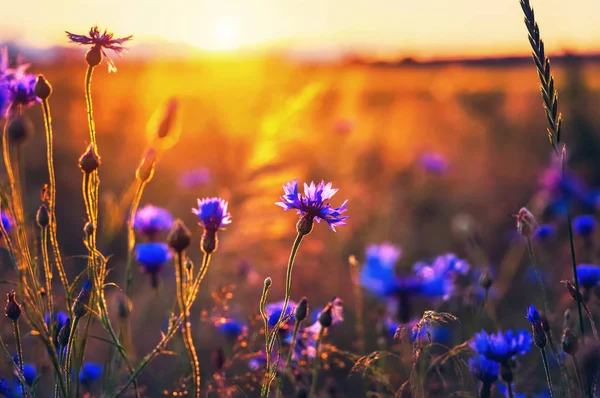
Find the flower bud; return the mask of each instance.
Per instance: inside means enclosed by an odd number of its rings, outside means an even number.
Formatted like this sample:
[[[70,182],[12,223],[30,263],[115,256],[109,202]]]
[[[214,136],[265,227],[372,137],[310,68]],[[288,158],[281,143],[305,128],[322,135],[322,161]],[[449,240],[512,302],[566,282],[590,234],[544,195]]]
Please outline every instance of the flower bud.
[[[318,321],[323,328],[325,328],[330,327],[333,321],[332,310],[332,305],[330,302],[319,315]]]
[[[168,245],[177,253],[181,253],[188,248],[191,242],[191,234],[189,230],[185,225],[180,219],[176,219],[169,234],[167,238]]]
[[[144,182],[149,182],[152,178],[154,173],[157,157],[157,153],[153,148],[148,149],[136,171],[136,177],[139,181]]]
[[[267,277],[264,281],[264,286],[265,290],[269,288],[272,284],[272,279],[269,277]]]
[[[101,159],[97,153],[94,145],[90,144],[87,148],[85,152],[83,153],[79,159],[79,166],[84,173],[89,174],[98,169],[101,163]]]
[[[36,220],[38,224],[41,228],[46,228],[49,224],[50,218],[48,208],[44,205],[42,204],[39,208],[36,215]]]
[[[34,91],[37,97],[43,100],[47,99],[51,96],[52,92],[52,87],[48,81],[46,80],[44,76],[40,74],[40,75],[37,76],[36,82],[34,87]]]
[[[519,233],[523,236],[527,238],[532,238],[538,228],[538,224],[534,216],[526,207],[521,208],[516,216],[517,220],[517,229]]]
[[[72,312],[76,318],[80,318],[86,315],[88,311],[88,304],[90,299],[92,288],[92,281],[88,280],[84,285],[81,290],[73,304]]]
[[[303,235],[307,235],[311,233],[314,225],[314,217],[307,215],[305,215],[299,219],[296,226],[298,234]]]
[[[7,123],[6,129],[10,142],[19,145],[24,143],[32,134],[33,130],[33,126],[30,120],[24,116],[21,115],[17,115],[10,118]]]
[[[295,318],[296,322],[300,323],[301,322],[307,317],[309,311],[308,302],[306,297],[303,297],[298,304],[295,310]]]
[[[565,328],[561,340],[562,350],[566,353],[573,356],[578,352],[579,346],[579,342],[577,336],[572,332],[570,328]]]
[[[193,269],[194,265],[193,261],[189,258],[187,258],[185,264],[185,266],[188,272],[189,272]]]
[[[486,269],[481,275],[479,279],[479,285],[486,290],[486,291],[490,289],[493,284],[493,280],[490,273],[489,269],[486,268]]]
[[[7,294],[7,303],[5,309],[6,316],[13,321],[17,321],[20,316],[21,312],[21,306],[17,303],[16,298],[16,294],[13,290]]]
[[[67,318],[64,324],[60,330],[59,329],[58,338],[58,343],[60,347],[66,347],[68,344],[70,334],[71,330],[71,323],[69,318]]]
[[[163,138],[167,137],[173,128],[176,121],[177,114],[178,108],[178,103],[176,99],[172,98],[168,102],[165,108],[165,111],[163,119],[160,122],[156,133],[159,138]]]
[[[101,46],[98,44],[96,44],[87,52],[85,57],[87,62],[89,66],[94,67],[98,65],[102,62],[102,58],[103,58]]]

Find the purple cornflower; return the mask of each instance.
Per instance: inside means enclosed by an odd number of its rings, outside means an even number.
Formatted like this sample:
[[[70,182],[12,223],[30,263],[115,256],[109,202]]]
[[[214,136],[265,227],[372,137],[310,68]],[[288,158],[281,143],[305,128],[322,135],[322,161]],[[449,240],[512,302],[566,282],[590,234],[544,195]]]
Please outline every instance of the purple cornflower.
[[[325,220],[334,232],[336,227],[346,225],[345,220],[349,217],[341,215],[347,210],[346,206],[347,200],[338,208],[332,208],[327,201],[339,190],[332,188],[332,182],[325,184],[323,180],[317,186],[312,181],[310,185],[304,184],[304,194],[298,193],[298,181],[295,179],[283,185],[285,195],[280,197],[280,202],[275,203],[285,210],[296,209],[298,214],[303,215],[298,224],[298,232],[305,235],[311,232],[314,219],[318,222]]]
[[[542,320],[540,315],[537,309],[532,305],[528,307],[526,316],[527,320],[531,323],[532,327],[532,333],[536,346],[542,349],[545,348],[547,341],[546,335],[543,329]]]
[[[418,160],[418,163],[424,171],[428,172],[432,174],[442,175],[447,171],[449,167],[449,163],[446,157],[441,154],[434,152],[428,152],[421,155]]]
[[[510,330],[503,333],[500,331],[494,334],[488,334],[484,329],[480,332],[475,334],[472,340],[469,344],[472,349],[480,355],[482,355],[488,359],[495,361],[501,364],[507,364],[510,359],[517,355],[522,355],[530,350],[531,342],[531,336],[526,330],[515,332]]]
[[[458,275],[466,275],[471,266],[465,261],[450,253],[436,257],[431,264],[421,262],[414,265],[414,270],[420,279],[419,293],[428,297],[442,297],[443,300],[447,300],[454,292],[455,285],[454,278]]]
[[[111,49],[119,58],[125,49],[122,44],[133,38],[133,35],[122,38],[113,38],[114,34],[105,30],[102,34],[97,26],[93,26],[87,35],[74,34],[67,31],[66,33],[70,42],[82,45],[93,45],[86,56],[89,65],[93,67],[99,65],[103,57],[106,58],[109,72],[116,72],[117,70],[112,60],[111,60],[103,49]]]
[[[137,244],[135,248],[136,252],[136,259],[146,273],[150,274],[152,286],[157,288],[158,284],[158,274],[162,269],[165,263],[170,260],[172,255],[167,244],[160,242],[151,242],[147,243],[143,243]]]
[[[134,222],[134,228],[150,240],[153,240],[156,235],[161,232],[170,230],[174,221],[172,216],[169,211],[163,208],[151,205],[148,205],[137,211]]]
[[[582,286],[589,289],[595,287],[600,281],[600,267],[596,265],[586,264],[581,264],[577,266],[577,272],[579,283]]]
[[[35,95],[34,88],[36,81],[36,75],[25,73],[30,64],[20,64],[14,69],[7,68],[9,64],[8,57],[8,50],[4,47],[0,49],[0,118],[5,117],[11,105],[30,107],[41,100]]]
[[[591,236],[595,229],[596,225],[596,221],[594,217],[590,215],[584,215],[576,217],[573,221],[573,228],[577,234],[583,237],[587,237]]]
[[[101,364],[90,362],[84,362],[79,374],[79,378],[81,383],[88,386],[92,384],[101,378],[103,371],[103,367]]]
[[[395,265],[402,253],[400,248],[390,243],[385,243],[381,244],[368,246],[366,252],[366,260],[359,277],[359,284],[370,292],[380,297],[388,295],[393,292],[398,285],[394,270]]]
[[[485,384],[492,384],[498,380],[499,372],[499,364],[480,355],[477,355],[470,358],[468,362],[469,368],[472,375]]]
[[[231,223],[231,215],[227,212],[228,202],[217,197],[210,198],[198,199],[198,209],[193,208],[192,212],[199,217],[199,225],[202,225],[204,229],[215,232],[220,228],[222,228]]]

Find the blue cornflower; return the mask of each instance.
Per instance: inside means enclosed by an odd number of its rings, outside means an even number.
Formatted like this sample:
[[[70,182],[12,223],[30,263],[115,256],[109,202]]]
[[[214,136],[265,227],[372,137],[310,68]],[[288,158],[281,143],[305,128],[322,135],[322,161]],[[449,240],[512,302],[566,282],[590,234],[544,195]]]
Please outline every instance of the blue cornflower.
[[[414,270],[420,279],[419,293],[428,297],[442,297],[445,301],[453,294],[455,285],[454,282],[454,277],[458,275],[465,275],[469,271],[470,267],[466,261],[460,259],[451,253],[436,257],[431,264],[421,262],[414,265]]]
[[[556,228],[553,226],[549,224],[541,224],[535,233],[534,237],[540,240],[541,241],[547,241],[555,237],[556,233]]]
[[[477,355],[470,358],[468,362],[469,368],[472,375],[485,384],[491,384],[498,380],[499,374],[500,366],[497,362],[490,360],[485,357],[480,355]]]
[[[265,309],[268,316],[268,322],[270,327],[273,328],[278,322],[280,317],[283,310],[284,301],[279,301],[279,302],[268,304]],[[287,325],[293,326],[295,319],[295,310],[297,303],[290,300],[286,310],[284,319],[287,319]]]
[[[494,334],[488,334],[484,329],[480,333],[476,333],[469,344],[473,350],[489,359],[502,364],[508,362],[508,360],[515,356],[524,354],[530,350],[531,342],[531,335],[526,331],[522,331],[514,332],[510,330],[503,333],[500,331]]]
[[[112,60],[111,60],[103,49],[109,49],[119,56],[125,49],[123,46],[124,43],[132,39],[132,35],[123,38],[113,39],[114,35],[106,30],[101,34],[97,26],[93,26],[87,35],[82,35],[66,32],[68,38],[71,43],[76,43],[82,45],[92,45],[92,48],[86,56],[89,66],[96,66],[101,63],[103,56],[107,60],[109,72],[116,72],[117,70]]]
[[[91,362],[84,362],[84,363],[80,371],[79,378],[81,383],[87,385],[93,384],[95,381],[99,380],[102,375],[103,371],[103,365]]]
[[[541,323],[541,318],[539,313],[535,306],[532,305],[527,308],[527,312],[526,317],[529,322],[533,324],[538,322]]]
[[[8,214],[7,212],[1,211],[0,213],[0,217],[2,224],[5,229],[7,233],[10,233],[14,226],[11,218]]]
[[[429,152],[422,154],[419,158],[419,164],[422,169],[432,174],[440,175],[445,173],[448,169],[449,163],[446,157],[441,154],[434,152]]]
[[[244,332],[245,328],[245,324],[241,322],[231,318],[223,318],[219,318],[214,322],[216,329],[226,337],[234,340],[238,338]]]
[[[37,376],[37,372],[34,364],[23,364],[23,375],[28,385],[32,386]]]
[[[192,209],[193,213],[198,216],[200,225],[206,230],[215,232],[220,228],[222,228],[231,223],[231,215],[227,212],[228,202],[217,197],[210,198],[198,199],[198,209]]]
[[[134,228],[151,240],[157,233],[170,230],[174,221],[172,216],[168,210],[152,205],[147,205],[139,210],[136,214],[134,222]]]
[[[590,215],[583,215],[576,217],[573,221],[573,228],[577,234],[583,237],[588,237],[595,231],[596,221],[594,217]]]
[[[366,251],[366,261],[361,271],[359,278],[360,285],[370,292],[378,296],[385,296],[393,292],[397,285],[397,281],[394,270],[394,266],[401,255],[401,249],[394,245],[387,243],[369,246]]]
[[[526,317],[532,325],[532,333],[534,342],[538,347],[542,349],[546,346],[547,342],[547,338],[542,324],[542,320],[540,315],[537,309],[532,305],[528,307]]]
[[[346,206],[347,200],[338,208],[331,207],[328,201],[339,190],[332,188],[332,182],[325,184],[323,180],[317,185],[312,181],[310,185],[304,184],[304,194],[300,194],[298,190],[298,181],[295,179],[283,185],[284,194],[276,204],[285,210],[296,209],[298,214],[302,215],[304,219],[308,222],[310,228],[303,229],[304,234],[309,233],[312,229],[312,223],[315,218],[317,222],[326,221],[334,232],[336,227],[346,225],[345,220],[349,217],[341,215],[347,210]]]
[[[587,264],[581,264],[577,266],[577,273],[580,285],[586,288],[592,288],[597,285],[600,281],[600,267],[595,265]]]
[[[159,273],[163,266],[171,257],[171,253],[166,243],[158,242],[151,242],[149,243],[143,243],[137,244],[135,248],[136,252],[136,259],[141,265],[145,272],[152,274]]]
[[[52,316],[52,321],[55,325],[55,329],[56,331],[60,330],[69,319],[68,314],[62,311],[57,311],[59,312],[55,312]],[[49,327],[50,323],[50,314],[46,314],[45,317],[45,321],[47,326]]]
[[[18,105],[25,107],[29,107],[40,101],[40,100],[35,93],[34,89],[36,81],[36,75],[23,73],[25,68],[21,68],[17,69],[16,73],[7,79],[6,82],[9,95],[9,101],[11,104]]]

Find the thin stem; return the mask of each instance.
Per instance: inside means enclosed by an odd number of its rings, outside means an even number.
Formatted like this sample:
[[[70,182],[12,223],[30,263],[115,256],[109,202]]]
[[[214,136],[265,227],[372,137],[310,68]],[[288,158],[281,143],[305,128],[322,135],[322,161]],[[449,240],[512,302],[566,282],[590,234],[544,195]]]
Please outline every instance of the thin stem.
[[[277,397],[282,392],[283,386],[283,379],[288,368],[291,362],[295,348],[297,336],[298,331],[301,323],[296,320],[293,331],[292,336],[292,340],[290,345],[289,350],[283,370],[279,378],[277,393]]]
[[[480,388],[479,398],[490,398],[491,396],[491,387],[492,387],[491,383],[487,383],[483,382]]]
[[[349,260],[352,281],[354,293],[355,309],[355,328],[358,339],[357,344],[357,348],[360,354],[363,354],[365,349],[365,335],[363,313],[364,315],[363,305],[362,290],[359,281],[359,262],[352,256]]]
[[[268,295],[268,291],[272,283],[267,283],[268,280],[265,280],[264,286],[259,305],[259,310],[261,315],[263,319],[264,326],[265,342],[265,349],[267,353],[266,358],[266,368],[261,389],[261,398],[267,398],[269,394],[269,377],[271,370],[271,359],[269,351],[270,332],[269,327],[269,317],[266,311],[266,302]]]
[[[20,332],[17,319],[12,322],[13,326],[13,329],[15,337],[16,347],[17,350],[18,364],[20,372],[23,373],[23,358],[22,345],[21,341]],[[21,385],[23,393],[24,392],[26,391],[25,384],[22,379],[21,381]]]
[[[546,352],[544,348],[540,348],[540,350],[543,362],[545,372],[548,386],[549,388],[550,396],[553,398],[554,396],[554,392],[553,388],[549,369],[547,356]]]
[[[582,392],[590,398],[592,398],[592,394],[590,390],[585,386],[580,369],[578,361],[576,357],[572,355],[571,357],[572,359],[575,370],[577,381]]]
[[[325,330],[326,329],[322,327],[319,332],[316,342],[315,349],[315,357],[313,366],[311,386],[309,396],[309,398],[313,398],[316,392],[318,377],[320,361],[320,347],[321,341]]]
[[[528,251],[531,263],[534,268],[541,290],[542,298],[544,309],[546,316],[550,315],[547,300],[545,286],[539,269],[536,261],[533,248],[531,237],[527,237],[527,243]]]
[[[145,183],[139,180],[137,180],[134,196],[131,205],[127,222],[128,238],[128,247],[126,269],[125,268],[126,280],[125,293],[126,297],[130,297],[133,279],[133,269],[135,241],[135,234],[134,227],[137,210],[139,206],[145,185]]]
[[[551,350],[559,365],[559,367],[564,384],[567,390],[569,397],[572,397],[572,393],[569,384],[569,379],[566,368],[564,362],[561,358],[557,348],[554,342],[552,332],[550,331],[546,333]]]
[[[48,246],[48,227],[41,227],[41,237],[42,259],[44,269],[46,285],[47,303],[48,315],[49,313],[51,318],[54,313],[53,306],[52,279],[52,272],[49,259]],[[53,335],[54,326],[54,322],[49,322],[49,327],[50,335]]]
[[[579,287],[579,283],[577,271],[577,265],[576,260],[574,243],[569,206],[567,204],[567,220],[569,236],[569,241],[570,245],[572,266],[574,281],[575,288],[577,293],[580,293]],[[577,304],[578,312],[579,324],[582,344],[585,346],[584,330],[584,326],[581,299],[579,294],[575,294],[575,299]]]
[[[507,385],[508,394],[509,398],[514,398],[514,393],[512,389],[512,383],[506,383]]]
[[[64,357],[65,351],[63,347],[59,346],[59,362],[61,370],[61,372],[64,366]],[[55,386],[55,397],[60,397],[59,388],[58,382]],[[62,396],[65,398],[69,396],[68,395],[67,396],[66,393]]]
[[[95,67],[90,65],[87,69],[85,77],[85,91],[87,114],[88,121],[91,143],[96,147],[96,136],[94,119],[93,114],[93,109],[91,93],[91,85],[93,72]]]
[[[1,336],[0,337],[0,346],[4,354],[6,360],[13,364],[14,371],[22,386],[24,386],[23,392],[25,397],[29,397],[30,395],[29,387],[26,382],[25,378],[23,374],[22,367],[18,364],[14,362],[12,355],[5,344]]]
[[[201,391],[200,388],[201,381],[200,366],[195,347],[193,342],[191,330],[191,325],[188,318],[188,308],[186,308],[185,301],[184,281],[183,274],[184,274],[183,253],[176,253],[176,260],[177,264],[176,269],[177,291],[177,298],[179,307],[183,317],[183,322],[181,331],[184,342],[189,358],[191,367],[195,394],[193,395],[197,398],[200,398]]]
[[[70,378],[71,372],[71,360],[73,353],[74,349],[75,337],[77,333],[77,330],[80,318],[75,316],[72,322],[68,343],[66,348],[65,369],[65,375],[67,382],[67,388],[70,394],[71,392],[71,382],[70,384],[71,376]]]

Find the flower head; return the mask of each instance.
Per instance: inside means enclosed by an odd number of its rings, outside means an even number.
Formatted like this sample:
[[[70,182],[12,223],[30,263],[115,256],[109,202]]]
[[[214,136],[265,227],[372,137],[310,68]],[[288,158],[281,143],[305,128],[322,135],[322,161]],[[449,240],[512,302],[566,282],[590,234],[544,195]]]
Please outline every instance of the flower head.
[[[586,288],[592,288],[597,285],[600,281],[600,267],[596,265],[586,264],[581,264],[577,266],[577,274],[580,285]]]
[[[151,205],[147,205],[136,212],[134,223],[134,228],[149,238],[153,238],[157,233],[170,230],[174,221],[172,216],[169,211],[163,208]]]
[[[199,225],[202,225],[205,230],[216,231],[220,228],[222,228],[231,223],[231,215],[227,212],[228,202],[217,197],[198,199],[198,209],[192,209],[193,213],[199,217]]]
[[[573,228],[577,234],[583,237],[588,237],[595,231],[596,221],[594,217],[590,215],[583,215],[576,217],[573,221]]]
[[[502,364],[507,362],[514,356],[524,354],[530,350],[531,342],[531,337],[529,333],[525,331],[521,331],[515,332],[510,330],[503,333],[500,331],[494,334],[488,334],[484,329],[480,332],[475,334],[470,344],[471,348],[479,354],[484,356],[488,359],[495,361]]]
[[[142,266],[145,272],[152,274],[158,273],[162,268],[162,267],[172,256],[167,244],[160,242],[151,242],[149,243],[141,243],[136,245],[136,259]]]
[[[540,348],[545,348],[547,341],[547,339],[542,322],[542,318],[539,313],[537,309],[532,305],[528,307],[526,317],[532,325],[532,333],[534,340],[535,344]]]
[[[21,64],[13,69],[8,68],[8,52],[5,46],[0,49],[0,118],[5,116],[11,104],[29,107],[40,101],[34,91],[36,80],[36,75],[25,73],[30,64]]]
[[[529,322],[533,324],[538,322],[541,323],[541,317],[538,311],[535,307],[535,306],[532,305],[527,308],[527,312],[526,317]]]
[[[283,307],[284,301],[279,301],[279,302],[268,304],[265,309],[268,316],[269,327],[273,328],[278,322],[281,315],[283,311]],[[288,321],[283,325],[285,329],[286,324],[289,326],[293,326],[295,319],[295,308],[297,307],[297,303],[290,300],[286,309],[285,314],[283,319]]]
[[[499,364],[480,355],[477,355],[470,358],[468,362],[469,368],[472,375],[485,384],[491,384],[495,382],[498,378],[499,374]]]
[[[401,255],[401,249],[394,245],[387,243],[369,246],[366,251],[366,261],[360,273],[359,282],[365,289],[378,296],[386,296],[395,290],[397,283],[394,268],[395,264]]]
[[[471,266],[465,261],[460,259],[452,253],[448,253],[437,257],[430,264],[422,262],[415,264],[413,268],[420,280],[419,291],[420,294],[428,297],[442,297],[445,301],[453,294],[455,285],[454,280],[455,276],[460,275],[466,275]]]
[[[132,39],[133,35],[122,38],[113,38],[114,34],[105,30],[101,33],[97,26],[93,26],[87,35],[82,35],[66,32],[68,38],[71,43],[76,43],[82,45],[92,45],[92,48],[86,57],[90,66],[95,66],[101,63],[102,57],[106,57],[109,72],[116,72],[116,68],[112,60],[111,60],[103,49],[111,49],[116,55],[120,56],[125,49],[123,46],[124,43]]]
[[[99,380],[102,375],[103,371],[103,365],[91,362],[84,362],[84,363],[80,371],[79,378],[81,383],[85,385],[89,385],[94,383],[95,381]]]
[[[0,215],[1,222],[7,233],[10,233],[13,227],[13,222],[11,218],[8,214],[7,212],[2,211],[1,210]]]
[[[296,209],[298,214],[300,214],[310,223],[310,229],[306,229],[308,234],[312,228],[312,221],[316,219],[317,223],[323,220],[327,223],[334,232],[336,227],[346,225],[345,220],[349,217],[341,215],[347,210],[346,206],[347,200],[338,208],[331,207],[328,201],[339,190],[332,188],[332,182],[326,184],[322,181],[316,185],[312,181],[310,185],[304,184],[304,194],[300,194],[298,190],[298,183],[295,179],[283,185],[284,194],[276,204],[285,210]]]

